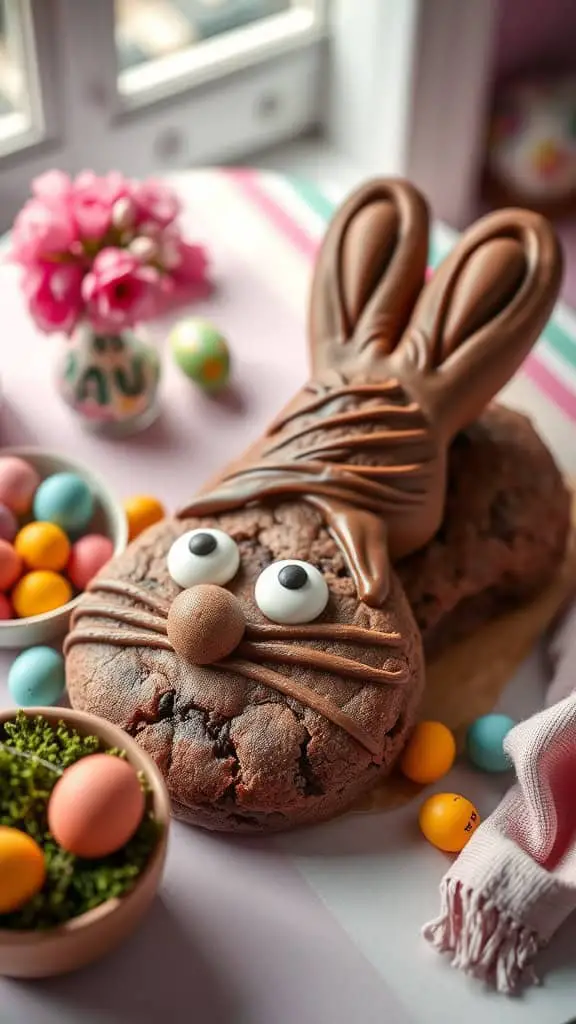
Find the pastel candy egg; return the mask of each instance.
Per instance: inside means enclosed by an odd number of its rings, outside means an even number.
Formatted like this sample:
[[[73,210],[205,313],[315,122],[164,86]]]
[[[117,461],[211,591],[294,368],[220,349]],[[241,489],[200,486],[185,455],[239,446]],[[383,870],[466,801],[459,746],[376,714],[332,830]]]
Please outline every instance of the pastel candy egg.
[[[65,687],[65,666],[63,656],[48,646],[35,646],[25,650],[16,657],[8,673],[8,689],[15,704],[21,707],[48,706],[55,704],[63,694]]]
[[[40,483],[40,476],[34,467],[23,459],[12,456],[0,457],[0,502],[6,506],[17,515],[27,514],[31,509],[34,495]]]
[[[66,567],[70,554],[70,543],[66,534],[59,526],[51,522],[41,522],[35,521],[24,526],[17,535],[14,544],[15,549],[27,567],[33,569],[49,569],[57,571]]]
[[[165,517],[165,510],[161,503],[155,497],[147,495],[136,495],[126,499],[123,504],[128,523],[129,533],[129,539],[132,540],[147,528]]]
[[[33,512],[36,520],[55,523],[67,533],[77,533],[86,529],[94,513],[94,499],[90,488],[84,479],[77,474],[66,472],[54,474],[42,481],[34,497]]]
[[[225,387],[228,382],[230,370],[230,355],[227,343],[221,333],[211,323],[192,318],[180,322],[174,327],[169,336],[169,343],[175,362],[186,375],[208,392],[215,392]]]
[[[22,559],[11,544],[4,540],[0,540],[0,590],[7,590],[11,588],[21,575],[23,568]]]
[[[18,522],[15,515],[7,505],[0,503],[0,538],[9,542],[13,542],[18,530]]]
[[[24,618],[49,612],[66,604],[72,598],[72,589],[70,583],[62,575],[50,570],[35,570],[23,576],[16,585],[12,593],[13,606],[17,616]]]
[[[414,782],[421,784],[429,784],[436,781],[445,775],[451,768],[454,762],[456,754],[456,744],[452,732],[442,723],[434,721],[423,721],[416,726],[403,753],[400,763],[400,768],[403,774]]]
[[[422,804],[419,814],[420,829],[428,841],[442,851],[456,853],[462,850],[480,823],[480,817],[474,805],[467,799],[459,794],[441,793],[430,797]]]
[[[11,603],[5,594],[0,593],[0,621],[8,620],[12,618],[14,614],[13,609]]]
[[[114,548],[112,541],[107,536],[96,534],[87,534],[73,544],[67,570],[68,576],[74,586],[79,590],[84,590],[97,573],[112,557]]]
[[[511,764],[503,745],[505,737],[516,724],[514,720],[505,714],[492,713],[478,718],[468,729],[466,740],[466,748],[468,756],[474,765],[484,771],[494,773],[510,770]]]
[[[87,756],[66,769],[51,793],[48,808],[48,821],[49,829],[59,845],[80,858],[101,858],[118,851],[131,839],[143,818],[145,807],[144,795],[136,771],[127,761],[116,756],[103,753]]]
[[[0,914],[7,914],[17,910],[23,906],[39,892],[44,884],[46,873],[44,856],[42,850],[32,837],[18,829],[6,826],[0,826]]]

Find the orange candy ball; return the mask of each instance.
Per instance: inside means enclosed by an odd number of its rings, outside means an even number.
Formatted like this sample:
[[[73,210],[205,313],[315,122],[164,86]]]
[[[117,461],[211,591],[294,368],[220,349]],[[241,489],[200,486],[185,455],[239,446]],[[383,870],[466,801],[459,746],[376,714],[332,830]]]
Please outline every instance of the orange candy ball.
[[[129,533],[129,541],[134,539],[147,528],[164,518],[166,514],[162,505],[155,497],[147,495],[136,495],[124,500],[124,508],[128,523]]]
[[[27,567],[31,569],[44,569],[58,571],[66,567],[70,554],[70,543],[64,531],[56,523],[36,521],[28,524],[21,529],[16,537],[14,544],[16,550]]]
[[[434,721],[423,721],[416,726],[410,738],[400,761],[400,769],[406,777],[419,784],[430,784],[443,777],[451,768],[454,762],[456,754],[456,743],[452,732],[442,723]]]
[[[4,591],[10,589],[22,574],[23,568],[22,559],[15,549],[9,542],[0,539],[0,590]]]
[[[44,883],[46,874],[44,855],[39,845],[27,833],[12,827],[0,826],[0,914],[8,914],[20,908],[39,892]]]
[[[64,605],[72,598],[72,589],[70,583],[64,577],[53,571],[47,570],[35,570],[22,577],[17,584],[12,594],[12,599],[15,612],[19,617],[24,618],[41,614],[51,611]]]
[[[441,793],[429,797],[422,805],[419,815],[420,828],[426,839],[433,845],[444,852],[457,853],[463,849],[480,823],[480,816],[472,803],[461,795],[450,793]]]

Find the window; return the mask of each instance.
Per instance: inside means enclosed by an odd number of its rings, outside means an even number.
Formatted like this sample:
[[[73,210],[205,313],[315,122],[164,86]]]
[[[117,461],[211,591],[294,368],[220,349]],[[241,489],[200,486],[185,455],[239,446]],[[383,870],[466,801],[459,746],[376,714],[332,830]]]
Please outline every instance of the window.
[[[25,2],[19,3],[15,0],[0,0],[0,154],[12,151],[40,138],[44,126],[40,103],[29,5]]]

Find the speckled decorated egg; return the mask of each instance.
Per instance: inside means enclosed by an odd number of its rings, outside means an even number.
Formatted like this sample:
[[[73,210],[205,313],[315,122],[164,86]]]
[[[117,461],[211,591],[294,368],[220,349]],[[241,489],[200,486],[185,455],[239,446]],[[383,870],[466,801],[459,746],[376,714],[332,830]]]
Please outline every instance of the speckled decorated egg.
[[[174,360],[181,370],[204,390],[211,393],[221,390],[228,383],[230,372],[230,353],[226,341],[218,329],[208,322],[192,318],[178,322],[169,335],[169,342]]]
[[[145,809],[144,794],[135,769],[125,760],[113,755],[102,753],[86,757],[67,768],[52,791],[48,806],[48,822],[50,831],[60,846],[79,857],[88,859],[105,857],[122,848],[131,838],[141,823]]]

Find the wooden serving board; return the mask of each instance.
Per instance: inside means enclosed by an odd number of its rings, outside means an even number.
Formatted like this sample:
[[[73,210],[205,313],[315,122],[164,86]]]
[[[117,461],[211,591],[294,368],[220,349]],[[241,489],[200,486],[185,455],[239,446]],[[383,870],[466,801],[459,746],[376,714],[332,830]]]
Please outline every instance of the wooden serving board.
[[[562,565],[554,581],[531,602],[491,621],[470,636],[463,639],[427,665],[427,680],[419,718],[441,721],[454,731],[461,750],[467,727],[478,717],[491,711],[514,673],[549,626],[561,608],[576,592],[576,484],[571,480],[573,528]],[[351,808],[355,812],[372,812],[398,807],[422,793],[421,787],[395,773],[378,784]]]

